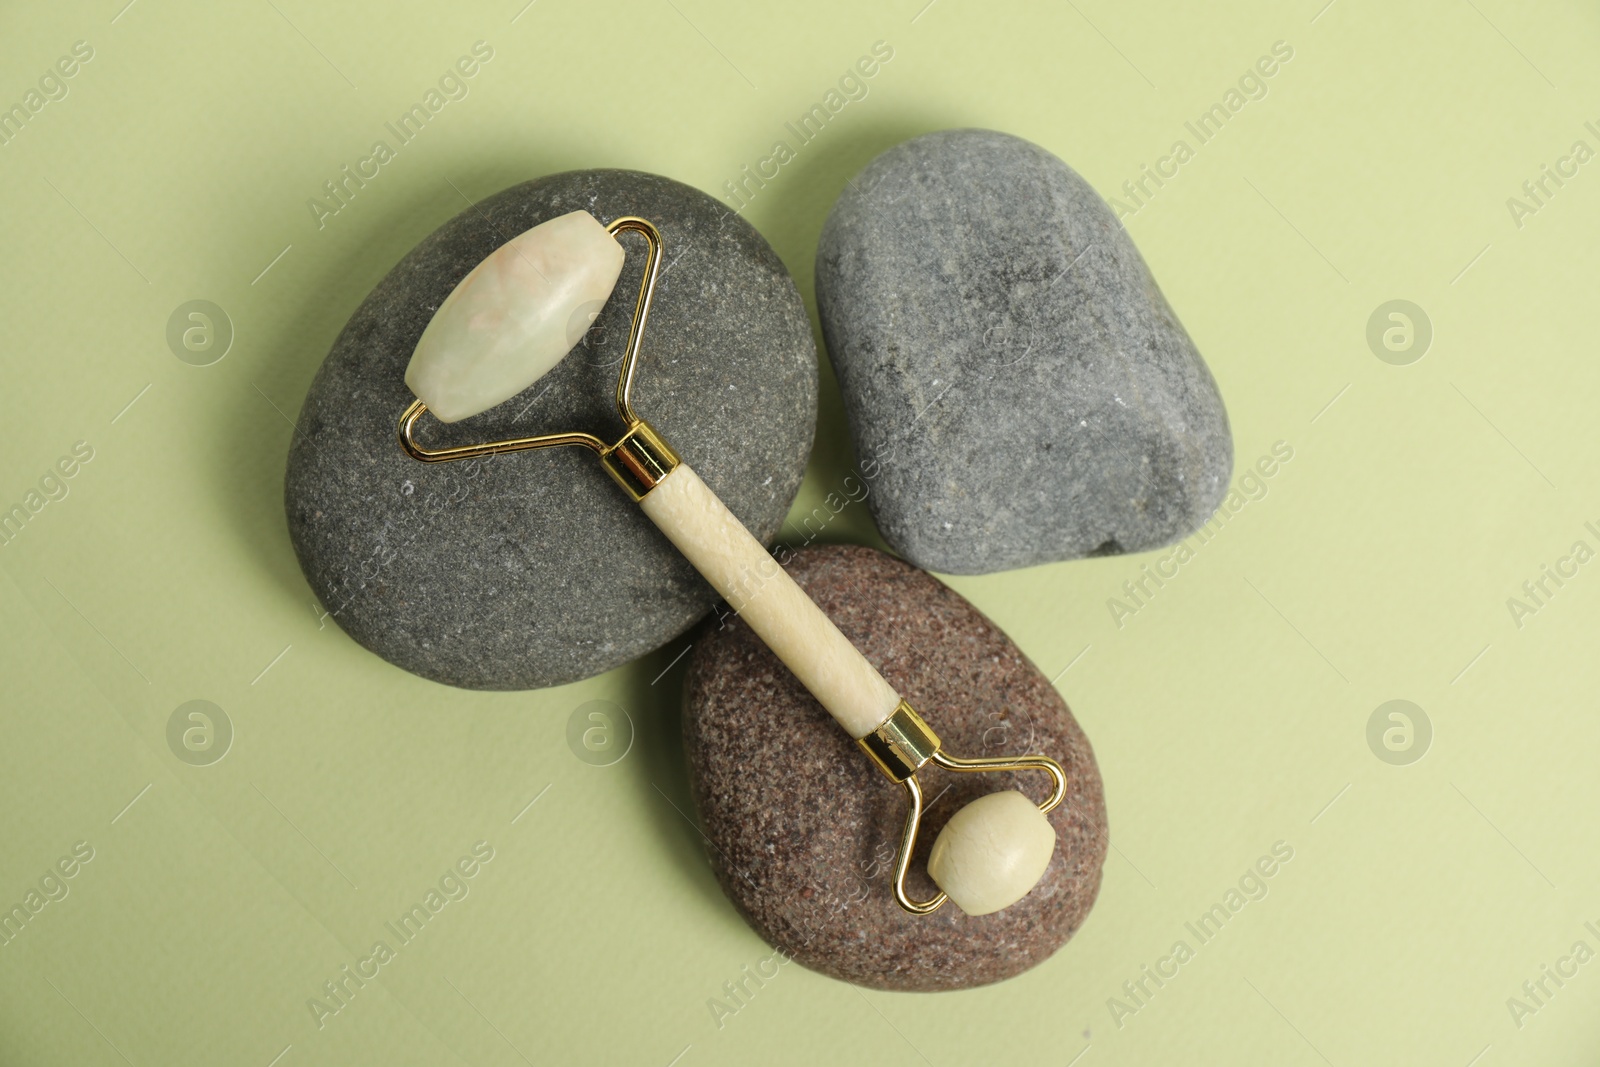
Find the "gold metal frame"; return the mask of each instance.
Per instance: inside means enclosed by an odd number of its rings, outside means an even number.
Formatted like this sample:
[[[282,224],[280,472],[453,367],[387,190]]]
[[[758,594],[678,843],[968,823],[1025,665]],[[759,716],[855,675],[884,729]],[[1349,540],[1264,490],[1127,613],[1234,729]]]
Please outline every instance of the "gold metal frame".
[[[943,891],[923,902],[910,898],[904,883],[914,854],[924,808],[923,793],[915,772],[930,762],[950,772],[985,773],[1041,769],[1052,776],[1054,787],[1049,798],[1038,807],[1042,813],[1049,813],[1064,800],[1068,786],[1065,771],[1057,761],[1043,754],[973,758],[956,757],[943,752],[941,740],[908,702],[902,700],[887,720],[875,730],[857,741],[888,779],[904,785],[910,801],[897,858],[893,886],[896,901],[904,910],[922,916],[938,909],[949,899]]]
[[[587,432],[552,433],[431,449],[416,440],[416,426],[428,407],[417,399],[400,416],[396,435],[403,450],[417,461],[438,463],[548,447],[581,446],[596,452],[607,472],[637,502],[677,466],[682,460],[651,425],[636,414],[630,402],[639,351],[658,280],[662,248],[661,234],[653,224],[640,217],[624,216],[605,227],[613,237],[628,231],[644,235],[648,245],[648,258],[636,301],[627,344],[616,386],[615,403],[626,430],[613,445]],[[883,724],[858,742],[885,775],[905,787],[911,800],[897,858],[893,888],[896,901],[905,911],[922,916],[938,909],[949,899],[943,891],[926,901],[912,900],[904,888],[924,809],[924,799],[915,771],[930,762],[952,772],[992,772],[1037,769],[1051,773],[1056,788],[1039,810],[1048,813],[1063,801],[1067,787],[1065,772],[1055,760],[1043,755],[965,759],[944,754],[937,736],[909,704],[903,700]]]

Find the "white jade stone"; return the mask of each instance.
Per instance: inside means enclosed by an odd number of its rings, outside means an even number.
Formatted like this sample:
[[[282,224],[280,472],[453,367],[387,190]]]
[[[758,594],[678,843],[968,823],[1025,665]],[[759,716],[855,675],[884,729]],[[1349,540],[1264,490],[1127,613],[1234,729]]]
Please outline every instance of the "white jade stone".
[[[939,834],[931,850],[928,867],[931,878],[966,915],[979,916],[1002,910],[1024,897],[1043,875],[1053,854],[1057,834],[1045,815],[1023,793],[1013,790],[983,796],[958,811]]]
[[[880,726],[895,710],[900,696],[685,462],[671,472],[639,501],[641,508],[851,736],[858,739]]]
[[[441,422],[454,422],[494,407],[521,392],[560,361],[583,336],[615,286],[625,258],[623,248],[590,213],[580,210],[547,221],[514,237],[471,270],[441,304],[417,344],[404,377],[407,385]]]

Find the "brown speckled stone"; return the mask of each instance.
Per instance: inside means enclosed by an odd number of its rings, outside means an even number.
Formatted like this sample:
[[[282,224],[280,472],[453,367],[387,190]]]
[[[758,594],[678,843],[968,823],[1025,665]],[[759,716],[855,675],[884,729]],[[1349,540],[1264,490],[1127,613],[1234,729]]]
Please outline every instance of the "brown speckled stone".
[[[1012,977],[1049,957],[1077,931],[1096,898],[1107,847],[1107,823],[1101,779],[1088,740],[1051,684],[999,629],[964,599],[929,575],[874,549],[829,545],[800,551],[787,565],[792,576],[928,721],[954,756],[1007,755],[1041,751],[1061,761],[1071,781],[1068,797],[1049,817],[1059,835],[1054,856],[1040,884],[1019,903],[986,917],[968,917],[949,903],[932,916],[909,916],[894,903],[890,877],[906,808],[905,790],[890,783],[744,623],[728,615],[725,627],[713,619],[695,647],[687,682],[684,730],[691,785],[720,883],[737,908],[765,939],[811,969],[864,986],[912,992],[970,988]],[[951,774],[928,766],[918,774],[931,801],[908,884],[914,898],[933,895],[925,860],[935,836],[956,810],[984,793],[1017,787],[1037,800],[1045,797],[1049,779],[1044,774]]]

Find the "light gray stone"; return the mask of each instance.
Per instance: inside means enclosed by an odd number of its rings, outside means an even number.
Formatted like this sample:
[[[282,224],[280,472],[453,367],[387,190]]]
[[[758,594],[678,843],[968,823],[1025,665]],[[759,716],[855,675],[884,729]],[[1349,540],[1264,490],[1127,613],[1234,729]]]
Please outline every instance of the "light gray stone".
[[[758,232],[706,194],[661,177],[628,171],[577,171],[528,182],[492,196],[447,222],[405,257],[354,313],[317,375],[299,417],[285,480],[288,525],[304,574],[331,617],[357,641],[394,664],[442,683],[480,689],[536,688],[577,681],[648,653],[686,630],[715,603],[715,594],[583,448],[546,449],[478,461],[424,464],[405,456],[395,440],[395,421],[412,398],[403,381],[405,366],[429,318],[462,276],[500,244],[541,221],[581,208],[606,222],[628,213],[650,218],[664,234],[664,264],[641,354],[633,402],[760,539],[774,537],[801,481],[815,430],[818,360],[806,310],[783,264]],[[580,428],[611,440],[622,431],[611,397],[645,258],[642,238],[624,236],[629,258],[614,294],[585,340],[544,378],[509,403],[448,427],[425,419],[423,440],[443,444]]]
[[[922,568],[953,574],[985,573],[1067,559],[1153,549],[1187,535],[1207,519],[1227,491],[1233,449],[1224,405],[1207,367],[1115,215],[1086,182],[1052,154],[1019,138],[987,130],[949,130],[914,138],[878,156],[845,190],[825,223],[816,260],[816,298],[874,515],[887,543]]]

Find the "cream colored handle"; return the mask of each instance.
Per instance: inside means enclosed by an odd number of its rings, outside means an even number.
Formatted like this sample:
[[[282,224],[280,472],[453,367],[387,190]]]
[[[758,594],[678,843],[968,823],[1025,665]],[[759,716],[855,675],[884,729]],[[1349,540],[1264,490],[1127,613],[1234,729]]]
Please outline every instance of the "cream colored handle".
[[[900,695],[849,641],[686,463],[681,463],[641,498],[640,507],[854,739],[858,739],[876,730],[898,706]]]

